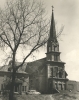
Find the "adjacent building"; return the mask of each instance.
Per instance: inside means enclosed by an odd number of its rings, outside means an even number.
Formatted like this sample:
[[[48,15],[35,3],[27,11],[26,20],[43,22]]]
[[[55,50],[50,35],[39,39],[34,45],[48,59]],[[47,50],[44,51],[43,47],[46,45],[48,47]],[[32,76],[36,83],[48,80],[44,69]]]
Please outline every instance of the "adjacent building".
[[[15,82],[14,87],[14,92],[18,92],[20,94],[24,93],[29,90],[29,74],[25,72],[21,71],[18,71],[16,74]],[[9,91],[11,86],[11,83],[12,79],[11,81],[12,72],[10,71],[8,71],[10,67],[10,63],[8,66],[3,66],[0,71],[0,93],[6,90]],[[4,69],[5,69],[5,70],[4,71]]]

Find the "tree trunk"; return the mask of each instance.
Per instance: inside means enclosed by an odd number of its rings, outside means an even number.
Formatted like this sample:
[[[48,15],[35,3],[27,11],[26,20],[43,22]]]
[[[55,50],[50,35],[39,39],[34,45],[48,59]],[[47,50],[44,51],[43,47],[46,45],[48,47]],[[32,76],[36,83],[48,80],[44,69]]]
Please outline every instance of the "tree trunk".
[[[14,91],[15,79],[16,74],[15,65],[15,53],[13,53],[12,66],[12,71],[13,69],[12,76],[12,80],[10,90],[9,96],[9,100],[14,100]]]
[[[10,90],[9,96],[9,100],[13,100],[14,96],[14,88],[15,80],[15,76],[16,72],[13,72],[12,75],[12,80]]]

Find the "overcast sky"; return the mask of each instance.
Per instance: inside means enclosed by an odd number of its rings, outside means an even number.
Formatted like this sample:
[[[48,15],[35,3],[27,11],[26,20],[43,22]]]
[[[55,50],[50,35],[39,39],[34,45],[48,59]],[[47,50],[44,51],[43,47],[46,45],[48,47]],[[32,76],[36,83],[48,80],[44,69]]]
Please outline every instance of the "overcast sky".
[[[64,25],[63,35],[61,37],[62,41],[59,41],[60,47],[60,52],[62,52],[61,55],[61,60],[65,62],[66,62],[65,68],[68,74],[68,77],[69,79],[79,81],[79,0],[40,0],[43,1],[45,4],[48,17],[49,18],[51,18],[51,13],[52,9],[51,7],[53,4],[54,8],[54,17],[57,24],[56,26],[58,31],[58,28],[59,30],[61,26]],[[41,58],[46,56],[45,55],[46,50],[44,50],[46,49],[42,50],[41,55],[41,57],[39,53],[37,58]],[[3,7],[6,0],[0,0],[0,6],[2,6]],[[0,55],[3,56],[3,54],[1,50],[0,51]]]

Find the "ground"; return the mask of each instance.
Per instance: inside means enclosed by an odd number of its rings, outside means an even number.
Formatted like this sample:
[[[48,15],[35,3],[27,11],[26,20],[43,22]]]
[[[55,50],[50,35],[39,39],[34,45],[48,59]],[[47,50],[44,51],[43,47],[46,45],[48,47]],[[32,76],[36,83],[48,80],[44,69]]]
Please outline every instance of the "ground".
[[[63,92],[55,94],[50,94],[46,95],[48,94],[35,95],[28,95],[22,94],[24,95],[18,95],[14,96],[17,98],[13,100],[79,100],[79,92],[73,93],[75,92],[70,92],[66,91],[66,92],[61,93]],[[0,100],[2,100],[1,97]],[[4,98],[4,100],[5,100],[5,99]],[[7,98],[7,100],[8,100],[8,99]]]
[[[66,91],[66,92],[54,94],[42,95],[25,95],[19,96],[18,95],[17,100],[79,100],[79,92],[73,93],[75,92],[70,92]]]

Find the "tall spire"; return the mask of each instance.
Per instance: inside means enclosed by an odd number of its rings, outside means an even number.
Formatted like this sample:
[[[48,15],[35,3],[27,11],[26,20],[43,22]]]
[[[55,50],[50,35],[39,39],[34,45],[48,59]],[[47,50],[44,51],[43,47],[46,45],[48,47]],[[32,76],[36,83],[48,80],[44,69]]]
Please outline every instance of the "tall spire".
[[[50,38],[52,39],[56,39],[56,35],[55,24],[54,18],[53,9],[54,7],[52,5],[52,15],[51,20],[50,33]]]

